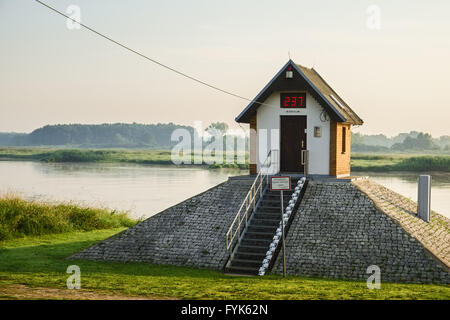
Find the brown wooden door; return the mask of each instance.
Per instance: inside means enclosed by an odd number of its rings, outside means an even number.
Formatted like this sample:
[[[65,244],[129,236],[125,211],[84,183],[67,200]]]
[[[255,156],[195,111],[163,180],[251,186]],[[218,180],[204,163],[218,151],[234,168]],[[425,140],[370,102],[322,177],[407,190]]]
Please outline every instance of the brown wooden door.
[[[304,165],[301,164],[301,150],[307,150],[306,139],[306,135],[305,131],[306,127],[306,116],[281,116],[280,145],[280,170],[283,172],[297,172],[304,173]]]

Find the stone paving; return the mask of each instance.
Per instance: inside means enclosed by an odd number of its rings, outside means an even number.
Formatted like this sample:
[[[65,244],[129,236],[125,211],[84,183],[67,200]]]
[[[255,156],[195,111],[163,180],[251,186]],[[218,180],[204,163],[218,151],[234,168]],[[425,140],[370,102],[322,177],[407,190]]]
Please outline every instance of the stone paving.
[[[450,274],[447,268],[428,252],[418,240],[406,231],[392,218],[378,209],[372,200],[352,183],[328,183],[313,181],[309,184],[286,238],[287,274],[345,279],[365,280],[370,276],[366,273],[368,266],[375,265],[381,269],[381,281],[450,284]],[[446,247],[444,231],[440,227],[441,223],[437,222],[435,213],[431,228],[439,228],[435,235],[428,233],[429,241],[434,243],[437,248]],[[282,260],[279,254],[272,271],[276,273],[282,273]],[[371,185],[372,182],[358,182],[360,186],[364,184]]]
[[[228,258],[225,242],[226,233],[253,181],[245,178],[231,179],[202,193],[173,206],[114,236],[98,243],[70,257],[76,259],[147,262],[158,264],[165,264],[189,266],[222,270]]]
[[[354,184],[372,200],[378,208],[390,217],[405,229],[410,234],[422,243],[424,247],[432,253],[448,267],[450,268],[450,219],[433,211],[431,213],[431,218],[429,223],[428,223],[417,217],[417,203],[369,179],[354,182]]]

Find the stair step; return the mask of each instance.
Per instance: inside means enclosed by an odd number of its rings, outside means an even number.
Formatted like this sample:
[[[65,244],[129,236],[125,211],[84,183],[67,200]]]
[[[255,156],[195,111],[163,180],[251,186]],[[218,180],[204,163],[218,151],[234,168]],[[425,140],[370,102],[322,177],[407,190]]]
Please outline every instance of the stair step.
[[[234,259],[247,260],[251,260],[257,262],[261,267],[262,263],[262,262],[265,258],[266,254],[264,253],[259,254],[258,256],[246,254],[244,253],[240,254],[236,253],[234,257]],[[232,264],[233,266],[233,263]]]
[[[247,231],[246,234],[250,234],[265,235],[272,235],[275,233],[273,232],[265,232],[251,231]]]
[[[271,211],[264,210],[260,210],[254,214],[254,216],[258,216],[264,218],[264,216],[270,216],[275,217],[270,219],[275,219],[273,218],[280,220],[281,218],[281,211],[279,210],[275,212]]]
[[[255,259],[241,259],[235,258],[237,259],[233,259],[232,263],[249,263],[253,264],[260,263],[260,261]]]
[[[268,197],[264,197],[262,201],[277,203],[279,206],[281,202],[280,196],[266,196]],[[288,202],[290,199],[291,201],[291,195],[284,195],[283,198],[283,203]]]
[[[267,196],[275,196],[279,198],[281,197],[280,191],[268,191],[268,193],[264,195],[264,199]],[[292,191],[284,191],[283,193],[283,197],[292,195],[295,191],[295,187],[294,187],[290,190]]]
[[[253,236],[266,236],[273,237],[274,233],[275,232],[258,232],[252,231],[248,231],[247,230],[246,235]]]
[[[233,259],[231,263],[231,267],[237,267],[256,268],[257,271],[261,265],[261,260],[255,260],[237,259]]]
[[[279,218],[275,219],[257,218],[254,217],[251,223],[258,223],[258,225],[276,226],[278,226],[281,219]]]
[[[276,215],[281,216],[281,209],[279,208],[275,209],[269,208],[264,208],[262,207],[254,213],[255,217],[257,215],[265,214],[272,215]]]
[[[237,252],[244,253],[258,253],[265,254],[268,250],[268,245],[261,246],[251,245],[245,245],[242,244],[237,248]]]
[[[260,258],[261,262],[266,255],[266,252],[254,253],[256,252],[242,252],[238,250],[235,254],[235,256],[243,256],[254,257],[254,259]],[[241,259],[245,259],[247,258],[243,258]]]
[[[249,225],[249,229],[250,227],[254,228],[258,228],[273,229],[274,227],[274,225],[268,225],[256,223],[256,222],[260,222],[259,221],[255,221],[253,222]],[[270,219],[269,221],[271,221]]]
[[[257,221],[258,225],[261,225],[271,227],[276,229],[279,225],[280,221],[279,219],[265,220],[267,219],[257,219],[259,220],[255,220],[255,224]]]
[[[272,208],[262,207],[254,214],[268,214],[277,215],[281,215],[281,208]]]
[[[265,246],[266,249],[266,251],[269,246],[271,242],[272,239],[243,239],[241,242],[242,245],[259,246]]]
[[[257,232],[247,232],[245,236],[245,239],[250,240],[258,240],[262,239],[267,240],[265,239],[270,240],[273,238],[274,234],[275,233]]]
[[[274,235],[276,231],[277,226],[275,226],[270,229],[265,228],[261,228],[253,227],[248,229],[248,232],[252,232],[267,233],[265,232],[272,234],[270,235]]]
[[[262,210],[267,210],[279,212],[281,211],[281,207],[280,205],[276,206],[271,206],[265,205],[267,206],[260,206],[257,211],[258,212],[260,212]],[[285,205],[284,210],[286,207]]]
[[[263,202],[259,205],[258,210],[266,208],[273,209],[275,209],[280,210],[281,208],[280,202],[279,201],[275,201],[273,202]],[[289,204],[289,202],[288,201],[284,202],[284,207],[285,209]]]
[[[227,271],[231,273],[244,274],[258,275],[259,267],[258,268],[244,267],[239,267],[231,266],[227,268]]]
[[[261,203],[268,204],[278,205],[279,206],[281,202],[279,198],[275,199],[269,198],[263,198],[263,201],[262,199]],[[290,199],[285,197],[284,196],[283,203],[288,203]]]
[[[259,213],[255,213],[254,218],[257,219],[267,219],[281,221],[281,213],[277,213],[257,212]]]
[[[277,230],[277,225],[266,225],[252,224],[248,227],[248,231],[253,232],[275,232],[276,228]]]

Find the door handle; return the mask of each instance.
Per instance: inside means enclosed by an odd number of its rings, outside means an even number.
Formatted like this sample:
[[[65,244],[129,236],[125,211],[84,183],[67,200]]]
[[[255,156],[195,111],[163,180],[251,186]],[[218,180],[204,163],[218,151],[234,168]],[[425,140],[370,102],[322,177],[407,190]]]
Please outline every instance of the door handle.
[[[301,165],[305,165],[306,162],[308,157],[308,150],[301,150]]]

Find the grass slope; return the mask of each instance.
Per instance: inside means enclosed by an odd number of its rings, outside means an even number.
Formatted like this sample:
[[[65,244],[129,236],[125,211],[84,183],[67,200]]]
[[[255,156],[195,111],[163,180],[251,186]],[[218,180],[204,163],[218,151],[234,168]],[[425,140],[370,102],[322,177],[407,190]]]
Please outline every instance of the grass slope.
[[[35,287],[65,288],[68,275],[65,271],[69,265],[76,264],[81,268],[81,287],[84,289],[122,295],[166,296],[185,299],[450,299],[450,287],[433,285],[405,284],[396,284],[382,283],[381,290],[368,290],[365,282],[332,280],[296,277],[283,278],[273,275],[261,277],[231,277],[216,271],[140,263],[124,263],[65,260],[66,257],[96,242],[123,230],[119,229],[99,230],[87,232],[77,232],[16,239],[0,242],[0,286],[19,284]]]
[[[130,227],[137,222],[128,217],[126,213],[94,208],[82,207],[68,203],[60,203],[56,204],[39,202],[32,202],[24,200],[14,196],[7,196],[0,197],[0,240],[29,236],[51,234],[75,231],[87,231],[99,229],[108,229],[120,227]]]

